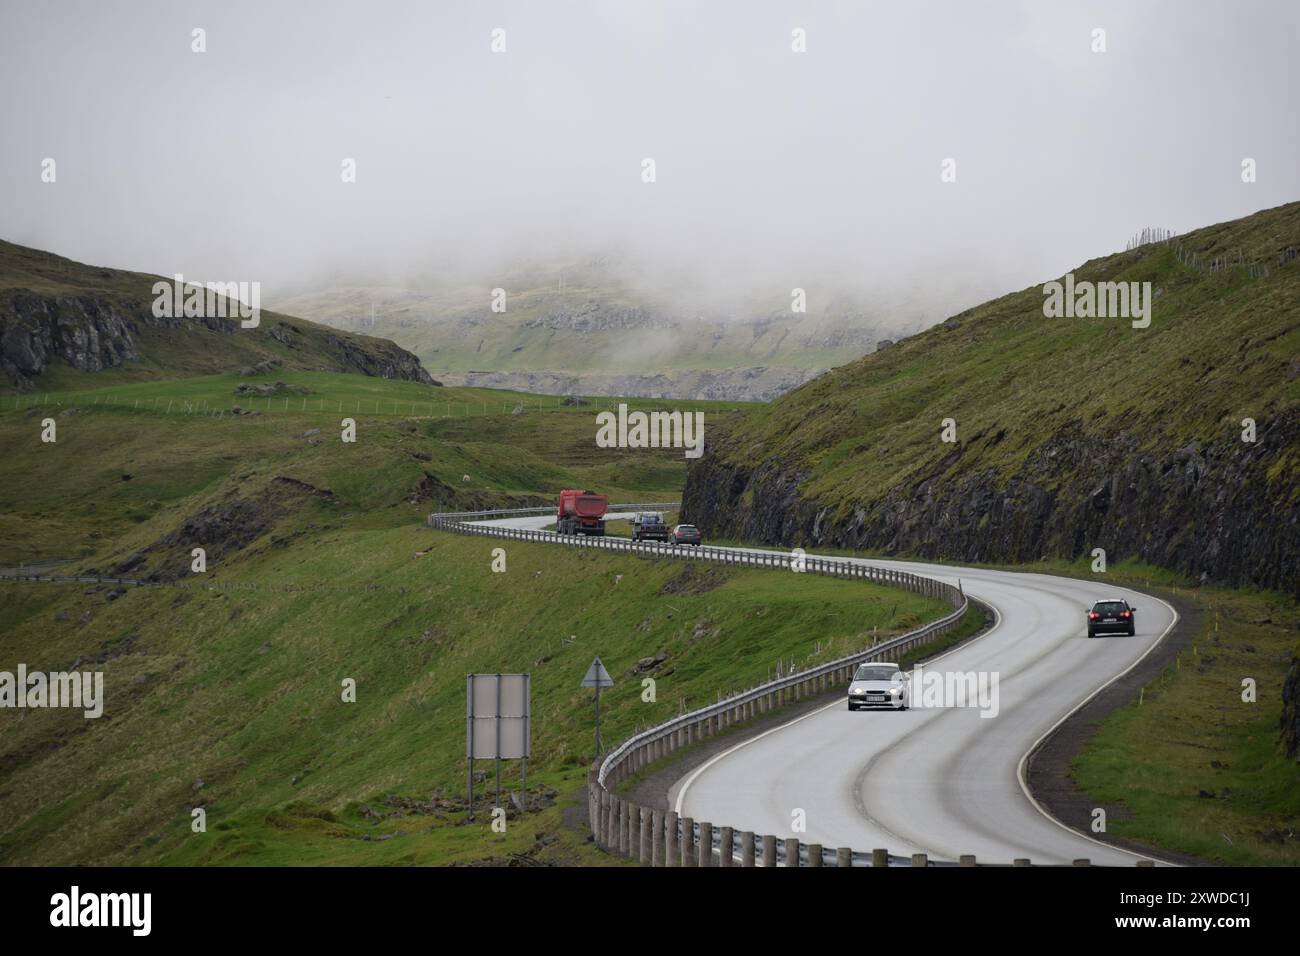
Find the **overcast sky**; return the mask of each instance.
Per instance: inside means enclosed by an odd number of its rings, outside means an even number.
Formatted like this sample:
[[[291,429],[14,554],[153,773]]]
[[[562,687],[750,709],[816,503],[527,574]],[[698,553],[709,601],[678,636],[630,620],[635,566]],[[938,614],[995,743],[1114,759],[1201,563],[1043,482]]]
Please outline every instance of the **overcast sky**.
[[[661,279],[701,276],[720,294],[785,296],[796,285],[935,291],[963,305],[1056,276],[1087,258],[1122,249],[1126,237],[1147,224],[1187,230],[1300,198],[1300,3],[1127,0],[1123,2],[731,2],[500,0],[493,2],[176,2],[4,2],[0,7],[0,237],[88,262],[206,280],[261,281],[264,301],[297,284],[340,278],[450,276],[472,267],[490,272],[526,256],[565,257],[612,249]],[[1258,182],[1242,184],[1241,161],[1256,159]],[[941,162],[955,159],[957,182],[941,183]],[[192,29],[206,30],[206,53],[192,53]],[[41,182],[44,159],[56,160],[57,182]],[[356,183],[340,181],[345,158],[356,161]],[[506,52],[491,52],[493,29],[504,28]],[[1105,53],[1092,53],[1094,27],[1105,29]],[[794,29],[806,30],[806,53],[792,52]],[[641,181],[645,158],[655,160],[657,182]]]

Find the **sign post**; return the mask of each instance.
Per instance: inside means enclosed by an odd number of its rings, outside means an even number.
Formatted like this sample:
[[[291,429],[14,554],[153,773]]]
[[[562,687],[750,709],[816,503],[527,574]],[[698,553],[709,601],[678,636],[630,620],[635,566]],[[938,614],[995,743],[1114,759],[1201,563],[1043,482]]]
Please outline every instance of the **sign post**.
[[[474,820],[473,776],[475,759],[493,759],[496,764],[497,807],[501,807],[501,759],[518,759],[522,760],[522,778],[521,809],[526,809],[526,768],[530,750],[530,674],[469,674],[467,678],[467,739],[469,819]]]
[[[603,751],[600,733],[600,696],[602,687],[613,687],[613,681],[598,656],[593,661],[582,681],[581,687],[595,687],[595,739],[596,757],[600,756]]]

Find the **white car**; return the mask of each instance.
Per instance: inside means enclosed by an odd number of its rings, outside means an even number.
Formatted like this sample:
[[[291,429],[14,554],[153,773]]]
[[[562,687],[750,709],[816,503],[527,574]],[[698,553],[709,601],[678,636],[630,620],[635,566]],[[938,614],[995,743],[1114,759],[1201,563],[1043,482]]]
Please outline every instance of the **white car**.
[[[906,710],[910,702],[910,677],[896,663],[882,662],[873,662],[860,665],[853,677],[848,690],[848,710],[854,711],[860,708],[885,707],[898,710]]]

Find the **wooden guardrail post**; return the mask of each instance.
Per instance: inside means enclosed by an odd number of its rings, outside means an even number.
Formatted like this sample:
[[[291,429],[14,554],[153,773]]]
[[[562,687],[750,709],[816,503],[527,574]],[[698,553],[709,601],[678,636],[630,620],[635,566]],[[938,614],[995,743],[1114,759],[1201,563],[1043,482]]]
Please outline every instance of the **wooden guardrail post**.
[[[690,817],[680,817],[682,827],[681,838],[681,864],[682,868],[695,867],[697,863],[695,852],[694,819]]]
[[[773,835],[764,835],[762,838],[762,867],[775,867],[777,864],[776,851],[776,837]]]
[[[629,817],[627,828],[628,835],[627,839],[628,851],[629,856],[639,861],[642,859],[640,849],[642,824],[641,820],[642,810],[638,804],[628,803]]]
[[[664,867],[664,813],[659,810],[653,810],[651,816],[651,853],[650,862],[652,867]]]
[[[699,823],[700,831],[698,858],[698,865],[702,868],[708,868],[713,866],[713,850],[712,841],[713,827],[711,822],[703,822]]]
[[[928,867],[928,856],[924,853],[914,853],[911,858],[912,863],[910,864],[914,867]]]
[[[741,835],[741,866],[751,868],[755,866],[755,836],[753,831],[743,831]]]
[[[610,850],[611,814],[611,807],[613,796],[605,788],[601,787],[599,793],[600,806],[598,810],[599,820],[599,831],[597,842],[606,849]]]
[[[977,864],[975,855],[967,854],[959,856],[959,866],[964,867],[975,867]]]
[[[679,815],[671,810],[667,815],[666,821],[665,836],[664,866],[670,868],[680,866],[679,851]]]
[[[848,847],[839,847],[836,852],[836,862],[837,868],[841,868],[852,867],[852,850]]]
[[[822,868],[824,863],[823,854],[823,848],[821,844],[809,844],[807,848],[808,854],[808,867]]]
[[[732,867],[734,863],[734,831],[732,827],[723,825],[720,830],[719,855],[719,866],[724,867]]]
[[[784,866],[798,868],[800,864],[799,855],[799,848],[800,844],[798,839],[793,837],[784,839]]]

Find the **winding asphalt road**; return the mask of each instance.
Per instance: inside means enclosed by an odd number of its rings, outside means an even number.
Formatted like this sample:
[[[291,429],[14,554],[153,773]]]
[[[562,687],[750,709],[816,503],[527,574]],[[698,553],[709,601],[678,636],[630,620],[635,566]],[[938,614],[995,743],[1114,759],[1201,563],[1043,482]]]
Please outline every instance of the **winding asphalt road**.
[[[997,611],[997,621],[987,633],[922,666],[926,672],[985,672],[998,676],[998,714],[983,718],[977,708],[928,708],[915,705],[907,711],[848,711],[842,699],[716,755],[676,784],[670,795],[679,814],[760,833],[796,836],[803,842],[866,850],[882,847],[895,854],[928,853],[934,860],[954,860],[964,853],[991,864],[1025,856],[1037,864],[1066,864],[1087,857],[1096,865],[1133,865],[1139,856],[1068,829],[1042,812],[1022,784],[1021,763],[1039,740],[1087,699],[1136,664],[1174,624],[1177,612],[1161,600],[1099,582],[1046,575],[954,567],[912,562],[848,559],[908,571],[955,583]],[[1121,595],[1137,608],[1137,635],[1087,638],[1083,612],[1094,600]],[[486,521],[481,523],[541,530],[554,519],[543,516]],[[792,819],[802,809],[807,831],[792,832]]]

